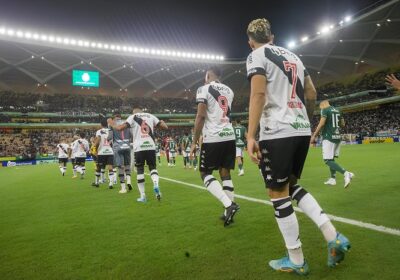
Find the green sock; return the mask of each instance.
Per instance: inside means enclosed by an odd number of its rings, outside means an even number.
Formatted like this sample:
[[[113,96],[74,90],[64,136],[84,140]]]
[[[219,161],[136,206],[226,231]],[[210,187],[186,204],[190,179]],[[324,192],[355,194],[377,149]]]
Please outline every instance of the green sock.
[[[330,168],[331,179],[332,178],[334,178],[335,180],[336,176],[336,171],[334,169]]]
[[[340,174],[344,174],[345,173],[345,169],[344,169],[338,164],[333,160],[326,160],[326,164],[331,168],[329,169],[342,173]]]

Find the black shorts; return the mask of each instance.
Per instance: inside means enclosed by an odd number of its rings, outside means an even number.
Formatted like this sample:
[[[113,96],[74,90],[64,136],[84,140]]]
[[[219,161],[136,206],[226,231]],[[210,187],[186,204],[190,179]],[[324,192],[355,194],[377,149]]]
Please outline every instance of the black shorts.
[[[74,165],[75,165],[75,158],[71,158],[71,164]]]
[[[231,170],[235,168],[235,160],[236,150],[235,140],[220,142],[212,143],[203,143],[201,147],[200,156],[200,172],[209,172],[214,170],[218,170],[219,168],[223,168]]]
[[[75,160],[75,164],[77,165],[81,164],[85,164],[86,158],[84,157],[76,157]]]
[[[292,137],[269,140],[260,141],[259,146],[262,156],[260,163],[260,169],[267,188],[279,188],[285,186],[289,181],[291,175],[295,176],[298,180],[300,178],[307,155],[310,143],[310,136],[295,136],[297,137]]]
[[[97,164],[101,166],[113,165],[114,160],[114,156],[112,155],[98,155],[97,158]]]
[[[156,168],[156,155],[155,150],[148,150],[146,151],[142,151],[136,152],[134,153],[135,161],[135,166],[138,167],[144,166],[146,164],[150,167]]]
[[[61,163],[67,164],[66,163],[68,162],[68,158],[58,158],[58,162]]]

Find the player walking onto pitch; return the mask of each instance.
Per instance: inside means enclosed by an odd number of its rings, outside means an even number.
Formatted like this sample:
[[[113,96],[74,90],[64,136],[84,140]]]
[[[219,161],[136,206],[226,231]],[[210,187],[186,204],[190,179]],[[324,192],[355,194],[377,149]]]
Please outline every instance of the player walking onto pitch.
[[[259,165],[274,208],[277,223],[286,245],[288,256],[268,262],[274,270],[286,272],[294,272],[301,275],[306,275],[309,271],[308,265],[304,258],[299,235],[299,224],[292,205],[292,200],[296,200],[298,206],[321,230],[327,242],[328,248],[328,266],[333,267],[343,260],[345,253],[350,249],[350,241],[343,235],[338,233],[328,217],[323,211],[314,197],[296,182],[300,178],[309,147],[311,132],[309,119],[312,118],[315,106],[316,92],[312,81],[301,60],[289,50],[273,45],[273,37],[270,27],[270,23],[265,19],[255,19],[248,25],[247,33],[252,51],[247,60],[247,72],[251,85],[247,147],[251,160]],[[258,145],[255,138],[258,126],[260,126],[260,141]]]
[[[127,128],[132,128],[133,130],[134,147],[135,155],[135,165],[137,169],[137,183],[140,194],[140,198],[137,199],[138,202],[146,202],[145,186],[144,165],[147,164],[149,168],[150,174],[153,182],[153,186],[156,197],[159,201],[161,198],[161,194],[159,186],[159,178],[156,166],[156,158],[154,136],[154,128],[157,127],[164,130],[168,129],[167,125],[164,122],[153,115],[148,113],[143,113],[142,109],[134,109],[132,115],[122,124],[118,125],[111,119],[108,120],[109,125],[115,130],[121,131]]]
[[[239,177],[244,175],[244,171],[243,164],[244,164],[243,159],[243,152],[245,145],[245,140],[247,137],[247,132],[245,127],[241,125],[241,121],[237,120],[234,124],[233,128],[234,128],[235,135],[236,139],[236,160],[238,164],[239,174],[238,172]]]
[[[198,89],[196,97],[197,109],[197,114],[195,122],[194,135],[190,153],[192,160],[196,152],[196,144],[199,142],[201,133],[203,134],[203,140],[201,145],[200,160],[200,171],[201,177],[207,190],[222,203],[225,208],[223,216],[224,226],[229,225],[233,220],[234,215],[239,209],[239,205],[234,202],[234,187],[231,179],[230,170],[234,169],[235,163],[235,138],[233,129],[230,119],[231,106],[234,96],[233,91],[227,86],[220,82],[221,73],[220,69],[216,67],[212,67],[207,71],[205,79],[206,84]],[[214,170],[219,170],[222,185],[212,174]]]
[[[62,176],[64,176],[66,171],[68,159],[68,153],[69,145],[67,144],[63,141],[61,141],[61,143],[56,146],[58,155],[59,167]]]
[[[176,143],[173,138],[174,137],[169,137],[167,141],[167,143],[169,154],[169,162],[168,166],[173,167],[171,166],[175,166],[176,162]]]
[[[161,148],[160,139],[156,138],[155,140],[156,154],[157,160],[159,165],[161,166]]]
[[[75,164],[74,169],[81,174],[81,179],[83,179],[86,171],[85,165],[87,153],[89,150],[89,144],[87,140],[85,138],[85,134],[86,133],[82,132],[79,134],[79,138],[72,143],[72,152],[73,156],[75,159]],[[75,173],[73,178],[77,178]]]
[[[102,170],[108,169],[109,173],[109,189],[113,189],[114,178],[115,174],[113,170],[114,154],[112,146],[111,148],[112,137],[111,132],[107,126],[107,119],[102,119],[101,124],[102,128],[96,132],[96,136],[94,142],[94,146],[96,147],[95,152],[97,156],[97,162],[95,176],[95,182],[92,186],[99,187],[101,171]]]
[[[119,131],[112,128],[113,140],[114,162],[114,166],[118,168],[118,176],[120,181],[121,187],[119,193],[123,194],[127,192],[126,186],[130,190],[132,190],[131,181],[131,166],[130,168],[131,160],[131,151],[130,144],[132,137],[130,128],[126,128]],[[117,126],[124,122],[121,118],[121,113],[116,113],[114,117],[114,121]],[[124,183],[126,178],[126,184]]]
[[[329,167],[331,176],[324,184],[329,185],[336,185],[336,171],[344,175],[344,187],[347,188],[351,182],[352,178],[355,177],[353,173],[347,171],[334,161],[339,156],[340,148],[341,137],[340,132],[340,128],[344,128],[345,123],[340,111],[334,107],[329,104],[329,101],[325,100],[320,103],[321,117],[318,125],[314,133],[311,138],[311,143],[315,143],[315,139],[319,134],[322,130],[322,145],[323,159],[326,165]]]
[[[74,135],[73,138],[73,142],[70,143],[68,150],[68,154],[71,161],[72,168],[73,172],[73,177],[71,178],[76,178],[77,173],[75,160],[75,156],[73,152],[72,151],[72,147],[75,140],[79,139],[79,137],[78,135]]]
[[[182,140],[181,148],[184,161],[184,168],[191,168],[192,164],[190,158],[190,150],[192,142],[192,138],[186,131]]]

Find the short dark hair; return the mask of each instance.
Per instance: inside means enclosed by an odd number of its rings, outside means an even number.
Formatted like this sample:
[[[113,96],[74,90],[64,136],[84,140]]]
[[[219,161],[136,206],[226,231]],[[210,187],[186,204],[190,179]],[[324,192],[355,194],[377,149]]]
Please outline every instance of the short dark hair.
[[[222,70],[217,66],[212,66],[208,68],[208,71],[212,71],[219,79],[222,75]]]
[[[102,127],[108,127],[108,124],[106,119],[104,118],[100,120],[102,121],[100,123]]]
[[[263,18],[259,18],[259,19],[252,20],[249,24],[247,30],[247,35],[252,39],[259,43],[268,43],[271,39],[272,34],[271,31],[271,25],[269,21],[267,19]]]
[[[236,123],[240,125],[241,124],[241,120],[239,118],[238,120],[237,118]]]
[[[85,132],[80,132],[79,135],[81,138],[85,138],[86,135]]]
[[[114,112],[113,116],[116,117],[122,118],[121,117],[121,112],[117,111],[115,112]]]

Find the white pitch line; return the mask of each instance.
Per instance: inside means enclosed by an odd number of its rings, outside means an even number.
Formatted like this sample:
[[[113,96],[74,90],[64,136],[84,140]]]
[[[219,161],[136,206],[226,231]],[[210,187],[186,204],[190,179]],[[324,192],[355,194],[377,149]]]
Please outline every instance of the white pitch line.
[[[383,226],[376,225],[371,223],[367,223],[360,221],[346,218],[332,215],[328,214],[331,220],[340,222],[371,230],[393,235],[400,236],[400,230],[398,229],[390,228]],[[235,197],[241,199],[249,201],[272,206],[271,201],[259,199],[246,196],[237,194],[235,194]],[[185,182],[165,177],[160,177],[160,179],[180,184],[199,189],[206,191],[205,187],[198,185]],[[299,207],[294,207],[295,211],[303,213],[303,212]],[[150,174],[145,174],[148,175]]]

